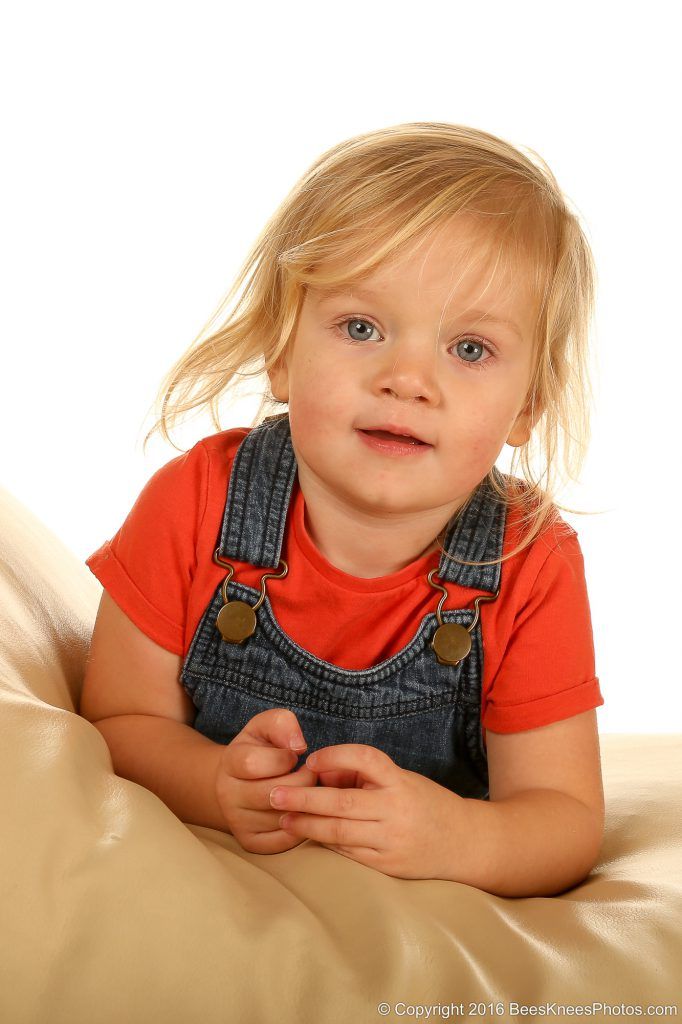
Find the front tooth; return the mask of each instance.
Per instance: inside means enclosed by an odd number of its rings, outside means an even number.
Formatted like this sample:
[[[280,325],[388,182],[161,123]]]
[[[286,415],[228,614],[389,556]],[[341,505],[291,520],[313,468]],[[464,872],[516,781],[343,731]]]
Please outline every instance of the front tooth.
[[[397,435],[387,431],[373,430],[375,431],[367,431],[374,435],[388,439],[393,439],[415,444],[420,442],[411,437],[402,435]]]

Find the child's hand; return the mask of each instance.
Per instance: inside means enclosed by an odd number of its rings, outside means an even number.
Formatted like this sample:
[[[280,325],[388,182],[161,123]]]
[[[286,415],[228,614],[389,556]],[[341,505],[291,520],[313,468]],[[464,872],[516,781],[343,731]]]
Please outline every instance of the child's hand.
[[[372,746],[360,744],[343,744],[322,748],[308,758],[323,784],[314,788],[294,787],[287,778],[277,788],[284,798],[277,806],[279,815],[286,813],[290,820],[283,825],[292,836],[311,839],[354,860],[393,876],[405,878],[447,878],[447,864],[451,865],[457,845],[466,835],[464,820],[466,801],[455,793],[420,774],[400,767],[385,753]],[[334,778],[339,782],[337,789],[328,785]]]
[[[285,782],[291,787],[305,786],[316,787],[317,773],[304,765],[293,773],[291,769],[306,746],[304,739],[298,748],[291,748],[290,740],[293,735],[302,735],[295,713],[287,709],[275,708],[255,715],[232,741],[225,746],[215,777],[216,794],[228,828],[245,850],[262,854],[278,853],[291,849],[303,842],[305,837],[293,837],[278,826],[280,812],[273,810],[269,802],[269,793],[275,784]]]

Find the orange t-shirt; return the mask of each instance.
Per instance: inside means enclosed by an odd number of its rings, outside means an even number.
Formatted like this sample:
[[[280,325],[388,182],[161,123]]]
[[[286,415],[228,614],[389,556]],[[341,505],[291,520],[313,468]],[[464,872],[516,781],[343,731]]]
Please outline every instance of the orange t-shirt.
[[[575,529],[561,519],[501,567],[501,588],[497,601],[481,604],[481,624],[484,647],[481,718],[484,729],[509,734],[563,719],[604,704],[595,672],[593,637],[583,558]],[[129,618],[153,641],[184,659],[201,618],[227,571],[212,561],[219,539],[233,459],[249,428],[232,428],[202,439],[186,453],[174,458],[152,474],[117,533],[86,559],[86,564]],[[295,477],[281,555],[290,567],[286,578],[268,580],[266,592],[279,625],[290,638],[317,657],[339,667],[354,670],[369,668],[400,651],[413,637],[425,614],[435,611],[441,595],[427,581],[428,572],[439,565],[440,551],[433,551],[388,576],[372,579],[357,578],[333,566],[316,548],[305,527],[305,500]],[[447,582],[448,595],[443,608],[474,607],[473,598],[485,592]],[[234,579],[259,590],[263,568],[234,560]],[[510,513],[505,531],[503,555],[513,549],[520,538]]]

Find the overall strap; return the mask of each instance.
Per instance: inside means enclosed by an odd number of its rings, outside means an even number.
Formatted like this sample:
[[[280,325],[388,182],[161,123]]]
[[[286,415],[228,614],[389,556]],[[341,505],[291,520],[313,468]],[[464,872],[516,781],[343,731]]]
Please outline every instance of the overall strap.
[[[296,476],[297,465],[291,441],[288,412],[266,419],[246,435],[236,453],[231,472],[219,546],[219,554],[227,559],[231,558],[258,566],[276,568],[279,563],[291,493]]]
[[[448,526],[442,547],[449,555],[461,560],[472,561],[490,561],[501,557],[502,553],[506,518],[506,507],[503,500],[497,495],[487,477],[476,488],[466,504],[454,514]],[[501,564],[478,566],[461,565],[442,554],[437,575],[442,581],[455,583],[462,586],[496,593],[500,584]],[[494,466],[492,472],[501,488],[505,487],[505,475]]]

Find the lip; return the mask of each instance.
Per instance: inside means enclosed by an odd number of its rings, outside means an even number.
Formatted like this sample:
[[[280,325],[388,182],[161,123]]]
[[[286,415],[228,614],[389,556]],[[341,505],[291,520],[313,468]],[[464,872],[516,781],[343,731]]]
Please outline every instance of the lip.
[[[390,423],[378,424],[374,424],[368,427],[356,428],[361,431],[374,430],[379,430],[389,432],[398,435],[408,436],[412,437],[426,445],[432,446],[420,434],[416,433],[414,429],[408,426]]]
[[[418,444],[402,441],[398,437],[394,440],[386,438],[378,438],[365,433],[363,429],[358,428],[356,432],[361,441],[376,452],[383,455],[393,457],[415,457],[431,450],[432,446],[426,443]],[[384,429],[382,428],[368,428],[372,429]]]

